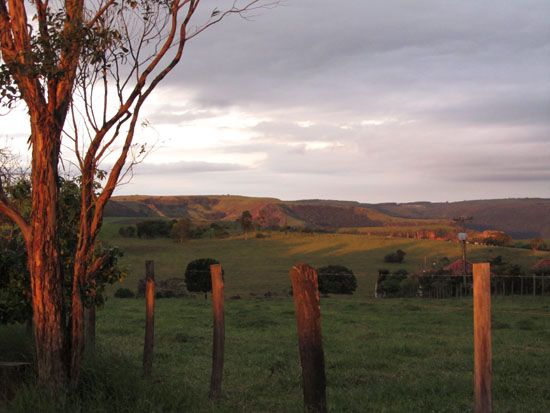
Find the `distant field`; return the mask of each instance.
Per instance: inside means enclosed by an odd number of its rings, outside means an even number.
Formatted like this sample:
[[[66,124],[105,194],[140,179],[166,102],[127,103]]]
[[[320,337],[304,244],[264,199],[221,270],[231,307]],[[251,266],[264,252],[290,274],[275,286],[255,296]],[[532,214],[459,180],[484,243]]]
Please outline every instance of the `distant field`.
[[[117,232],[121,225],[135,222],[136,218],[108,218],[105,224],[103,238],[114,245],[120,246],[126,253],[121,263],[128,268],[128,276],[123,285],[134,290],[139,278],[143,277],[145,259],[155,260],[156,273],[158,278],[182,277],[188,262],[196,258],[211,257],[220,260],[226,272],[226,287],[228,294],[261,294],[269,291],[285,295],[290,284],[288,274],[290,267],[297,262],[306,262],[315,267],[330,264],[340,264],[350,267],[357,275],[359,279],[357,295],[361,297],[371,297],[378,268],[397,269],[402,268],[414,272],[444,256],[457,259],[460,254],[459,244],[450,242],[408,239],[361,235],[339,234],[266,233],[270,238],[244,240],[241,236],[227,239],[210,239],[192,240],[181,244],[168,239],[153,239],[121,238]],[[500,254],[505,261],[519,264],[529,269],[538,259],[550,257],[550,253],[511,248],[479,246],[471,245],[469,258],[474,261],[486,261]],[[383,262],[383,256],[399,248],[403,249],[407,254],[402,264],[390,264]]]

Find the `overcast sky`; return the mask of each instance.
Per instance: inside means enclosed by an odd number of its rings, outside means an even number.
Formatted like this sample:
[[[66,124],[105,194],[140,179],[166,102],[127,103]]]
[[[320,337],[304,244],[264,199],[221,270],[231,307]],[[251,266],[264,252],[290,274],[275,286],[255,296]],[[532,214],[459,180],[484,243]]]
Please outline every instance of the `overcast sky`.
[[[511,197],[550,197],[550,0],[287,0],[278,8],[261,11],[251,22],[233,16],[189,43],[184,61],[151,99],[143,114],[152,126],[141,132],[141,138],[156,141],[156,149],[137,170],[133,182],[118,189],[118,194],[231,194],[278,197],[284,199],[325,198],[370,202],[431,200],[435,201]]]

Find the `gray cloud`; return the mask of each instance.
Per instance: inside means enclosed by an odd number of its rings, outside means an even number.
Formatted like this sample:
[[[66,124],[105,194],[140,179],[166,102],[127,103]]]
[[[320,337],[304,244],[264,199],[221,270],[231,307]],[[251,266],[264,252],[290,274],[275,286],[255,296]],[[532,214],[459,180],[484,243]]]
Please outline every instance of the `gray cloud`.
[[[155,174],[167,174],[165,191],[172,193],[226,192],[294,198],[319,197],[370,200],[452,200],[481,197],[550,196],[549,174],[550,154],[550,37],[550,2],[543,0],[489,0],[481,2],[470,0],[375,0],[371,1],[287,0],[284,6],[261,12],[253,21],[231,18],[189,43],[184,61],[163,87],[166,92],[184,90],[192,96],[191,103],[166,102],[150,119],[153,123],[178,125],[187,121],[207,118],[236,108],[266,121],[248,129],[254,137],[246,141],[221,144],[210,152],[237,157],[241,154],[264,153],[264,160],[249,168],[225,164],[184,163],[178,166],[154,167]],[[170,186],[169,172],[181,175],[205,170],[219,172],[214,180],[196,178]],[[147,181],[148,164],[139,166],[135,186]],[[215,8],[216,0],[206,1],[206,9]],[[298,122],[310,121],[309,128],[299,126]]]
[[[224,163],[202,162],[200,161],[190,162],[183,161],[174,163],[158,164],[146,163],[139,165],[135,168],[135,176],[144,175],[165,175],[169,179],[170,176],[176,176],[182,174],[195,174],[199,173],[241,171],[249,168],[240,164]]]

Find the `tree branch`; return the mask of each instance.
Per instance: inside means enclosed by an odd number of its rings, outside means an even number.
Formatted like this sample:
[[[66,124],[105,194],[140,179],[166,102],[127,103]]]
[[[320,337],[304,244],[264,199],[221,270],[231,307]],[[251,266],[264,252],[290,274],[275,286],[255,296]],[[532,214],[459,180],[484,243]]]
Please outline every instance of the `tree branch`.
[[[30,242],[31,232],[31,227],[28,222],[24,219],[22,215],[11,206],[2,188],[0,191],[0,212],[11,220],[19,227],[24,238],[26,242]],[[1,186],[1,179],[0,184]]]

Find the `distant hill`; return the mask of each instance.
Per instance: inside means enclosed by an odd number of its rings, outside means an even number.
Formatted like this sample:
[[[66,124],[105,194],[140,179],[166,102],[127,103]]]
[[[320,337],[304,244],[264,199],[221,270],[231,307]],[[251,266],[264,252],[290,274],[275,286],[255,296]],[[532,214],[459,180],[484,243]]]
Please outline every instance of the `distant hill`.
[[[516,239],[537,237],[550,238],[550,199],[503,199],[437,203],[425,202],[403,203],[364,204],[352,201],[318,200],[284,201],[274,198],[262,198],[226,195],[198,196],[135,196],[114,196],[105,209],[106,216],[130,217],[160,217],[173,218],[188,217],[195,221],[233,221],[238,219],[244,210],[249,210],[257,223],[263,226],[296,226],[318,228],[391,227],[424,228],[437,226],[448,227],[452,218],[463,215],[474,217],[468,224],[469,228],[480,231],[490,229],[505,231]]]
[[[290,201],[283,201],[273,198],[260,198],[228,195],[214,196],[137,196],[114,196],[107,206],[105,212],[105,216],[130,217],[159,217],[174,218],[187,217],[195,221],[233,221],[239,219],[243,211],[249,210],[257,223],[263,226],[291,226],[321,228],[334,228],[373,227],[390,226],[394,227],[405,226],[410,227],[440,224],[447,226],[448,220],[412,219],[391,216],[374,208],[362,205],[357,202],[318,200]]]
[[[523,199],[503,199],[437,203],[426,202],[373,204],[363,204],[366,206],[396,217],[423,219],[427,218],[434,219],[450,219],[460,216],[472,216],[473,220],[468,223],[468,228],[477,230],[494,229],[504,231],[516,239],[523,239],[537,237],[550,238],[550,199],[530,198]]]

